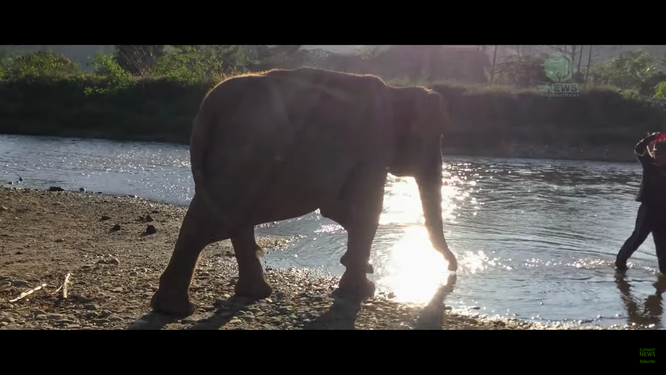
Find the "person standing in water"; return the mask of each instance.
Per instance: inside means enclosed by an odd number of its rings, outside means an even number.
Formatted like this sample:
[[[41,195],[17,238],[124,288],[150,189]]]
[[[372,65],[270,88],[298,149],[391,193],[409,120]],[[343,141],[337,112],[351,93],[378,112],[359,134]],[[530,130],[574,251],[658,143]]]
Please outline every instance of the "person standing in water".
[[[614,266],[620,271],[626,270],[626,262],[631,256],[643,243],[651,232],[655,244],[659,270],[662,274],[666,274],[666,133],[660,137],[660,133],[652,133],[640,140],[635,147],[634,152],[643,169],[642,181],[636,199],[640,204],[637,215],[634,231],[618,252]],[[648,146],[656,140],[652,154]]]
[[[643,176],[636,200],[641,203],[637,210],[636,225],[633,232],[620,249],[615,260],[615,268],[621,271],[627,270],[627,261],[631,256],[645,241],[651,232],[654,241],[659,265],[659,272],[666,275],[666,135],[660,136],[660,133],[652,133],[640,140],[634,149],[634,154],[643,167]],[[650,153],[649,144],[655,141],[654,152]]]

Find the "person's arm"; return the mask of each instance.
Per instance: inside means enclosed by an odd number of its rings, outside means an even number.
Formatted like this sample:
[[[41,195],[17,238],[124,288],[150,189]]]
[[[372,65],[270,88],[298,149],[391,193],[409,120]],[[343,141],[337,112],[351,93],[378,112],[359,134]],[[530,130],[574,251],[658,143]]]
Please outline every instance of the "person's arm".
[[[648,145],[653,141],[654,141],[659,134],[660,133],[656,132],[646,136],[637,143],[634,149],[634,152],[640,163],[652,162],[652,158],[648,151]]]

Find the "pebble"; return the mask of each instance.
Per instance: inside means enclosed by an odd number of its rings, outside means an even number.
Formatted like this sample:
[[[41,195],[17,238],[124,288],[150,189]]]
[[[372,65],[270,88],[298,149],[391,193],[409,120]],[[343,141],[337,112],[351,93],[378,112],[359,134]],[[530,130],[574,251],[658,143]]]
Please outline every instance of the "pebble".
[[[64,318],[62,314],[52,313],[54,314],[49,314],[47,315],[47,319],[52,320],[56,320]]]
[[[0,211],[8,211],[8,208],[4,206],[0,206]]]
[[[28,284],[28,282],[24,280],[15,280],[12,282],[12,286],[16,287],[20,287],[27,286]]]
[[[4,318],[0,318],[0,322],[12,323],[16,320],[14,318],[10,317],[2,317]]]
[[[91,303],[84,305],[84,307],[87,310],[96,310],[100,308],[96,305],[96,304]]]
[[[7,322],[0,322],[0,327],[5,327],[9,325],[9,323]]]
[[[112,218],[110,217],[105,215],[101,217],[100,220],[100,221],[104,221],[109,220]]]
[[[233,318],[228,322],[231,324],[235,324],[243,322],[239,319],[240,318],[235,317]]]
[[[100,264],[106,264],[119,265],[120,261],[116,258],[107,258],[105,259],[101,259],[96,263]]]

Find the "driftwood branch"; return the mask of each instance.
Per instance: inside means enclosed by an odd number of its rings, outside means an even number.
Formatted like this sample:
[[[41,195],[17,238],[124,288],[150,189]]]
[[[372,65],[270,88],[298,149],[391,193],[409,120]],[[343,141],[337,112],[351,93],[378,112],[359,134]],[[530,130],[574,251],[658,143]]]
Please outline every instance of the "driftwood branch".
[[[48,284],[46,283],[41,284],[41,285],[31,289],[22,293],[16,298],[9,300],[10,303],[13,303],[24,298],[29,295],[41,289],[46,288],[44,287]]]
[[[62,287],[62,297],[63,299],[67,299],[68,290],[68,286],[70,279],[71,274],[72,273],[68,272],[65,277]]]
[[[58,287],[54,292],[50,293],[51,296],[53,296],[59,292],[60,292],[60,291],[63,287],[62,285]]]

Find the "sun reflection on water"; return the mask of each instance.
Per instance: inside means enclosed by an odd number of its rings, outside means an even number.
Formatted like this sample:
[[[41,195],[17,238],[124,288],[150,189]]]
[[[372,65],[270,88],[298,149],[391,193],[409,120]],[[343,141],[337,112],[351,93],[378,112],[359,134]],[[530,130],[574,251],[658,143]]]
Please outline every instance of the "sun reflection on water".
[[[375,264],[376,283],[379,290],[394,293],[396,301],[414,303],[428,303],[439,287],[445,284],[449,274],[447,270],[448,262],[433,247],[424,224],[423,212],[417,184],[414,178],[393,178],[387,189],[383,213],[380,220],[380,225],[393,224],[407,225],[401,238],[388,252],[381,264]],[[461,189],[456,185],[465,183],[455,176],[447,176],[442,190],[442,214],[445,224],[455,223],[455,212],[463,202],[469,199],[469,192]],[[462,259],[474,269],[479,269],[479,258],[475,255]]]
[[[386,190],[386,194],[384,200],[384,210],[380,219],[379,225],[394,224],[424,224],[424,220],[421,202],[417,185],[415,179],[411,177],[406,177],[398,178],[390,176],[390,183]],[[450,183],[445,183],[441,190],[442,194],[442,213],[444,221],[453,221],[455,218],[454,211],[458,208],[460,203],[456,202],[468,198],[469,193]],[[448,181],[456,181],[454,177]]]
[[[439,287],[445,283],[449,273],[447,269],[448,263],[439,252],[435,251],[431,244],[425,227],[414,225],[406,228],[403,237],[390,249],[390,253],[385,263],[377,267],[376,271],[379,276],[376,282],[378,288],[395,294],[395,300],[400,302],[427,303],[433,296]]]

